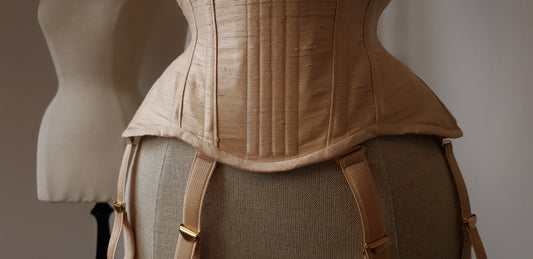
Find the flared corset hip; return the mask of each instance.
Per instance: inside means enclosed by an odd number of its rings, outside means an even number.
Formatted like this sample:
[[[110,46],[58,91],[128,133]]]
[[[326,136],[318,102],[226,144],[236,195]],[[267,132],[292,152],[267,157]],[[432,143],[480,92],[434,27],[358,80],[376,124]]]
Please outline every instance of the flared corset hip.
[[[351,0],[249,1],[245,3],[226,0],[206,1],[178,1],[189,23],[192,34],[192,41],[184,53],[171,64],[152,88],[123,136],[150,135],[180,138],[217,160],[242,169],[268,172],[289,169],[328,159],[342,154],[355,145],[376,136],[412,133],[441,135],[447,137],[460,137],[462,133],[454,118],[424,82],[417,77],[410,69],[387,52],[377,39],[376,26],[380,15],[389,0]]]

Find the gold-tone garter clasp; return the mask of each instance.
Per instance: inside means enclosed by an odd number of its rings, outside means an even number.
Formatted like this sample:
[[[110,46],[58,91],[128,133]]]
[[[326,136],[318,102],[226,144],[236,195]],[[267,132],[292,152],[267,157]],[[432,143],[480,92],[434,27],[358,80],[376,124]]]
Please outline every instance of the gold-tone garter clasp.
[[[470,229],[474,229],[476,228],[477,220],[477,216],[474,214],[473,214],[468,218],[463,218],[463,223],[466,228]]]
[[[447,144],[451,144],[451,139],[447,138],[443,138],[442,141],[441,146],[443,146]]]
[[[185,226],[184,224],[180,224],[179,226],[179,230],[184,239],[190,242],[195,242],[199,239],[200,235],[200,232],[197,232],[190,229],[186,227]]]
[[[375,254],[379,254],[385,251],[388,247],[389,239],[387,235],[385,233],[385,236],[377,240],[370,243],[365,243],[363,244],[364,252],[369,253]]]
[[[116,212],[120,213],[124,211],[126,208],[126,203],[122,201],[115,201],[117,200],[113,201],[113,206]]]

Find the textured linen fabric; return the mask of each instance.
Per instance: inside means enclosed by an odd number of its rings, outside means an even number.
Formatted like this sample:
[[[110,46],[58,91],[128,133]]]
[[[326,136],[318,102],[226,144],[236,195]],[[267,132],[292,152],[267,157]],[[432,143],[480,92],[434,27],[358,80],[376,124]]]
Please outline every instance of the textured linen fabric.
[[[217,165],[206,194],[202,216],[202,236],[199,247],[202,258],[355,258],[362,258],[360,253],[361,235],[360,220],[352,194],[339,166],[328,160],[288,171],[269,174],[246,171],[221,163]],[[378,189],[385,227],[391,239],[390,246],[391,258],[460,258],[462,242],[462,232],[458,199],[452,177],[441,149],[439,140],[435,135],[378,136],[363,143],[367,148],[367,158]],[[172,138],[143,137],[132,168],[127,193],[130,215],[135,234],[138,258],[172,258],[177,240],[178,226],[181,222],[183,197],[188,175],[194,156],[194,148],[180,139]]]
[[[391,55],[380,43],[376,34],[378,19],[390,0],[294,0],[290,1],[258,0],[241,1],[227,0],[177,0],[190,26],[192,43],[165,71],[153,86],[124,133],[124,137],[146,135],[179,138],[216,160],[240,169],[255,171],[272,172],[292,169],[333,158],[344,153],[354,145],[380,135],[423,134],[455,138],[463,135],[453,116],[424,82],[406,66]]]

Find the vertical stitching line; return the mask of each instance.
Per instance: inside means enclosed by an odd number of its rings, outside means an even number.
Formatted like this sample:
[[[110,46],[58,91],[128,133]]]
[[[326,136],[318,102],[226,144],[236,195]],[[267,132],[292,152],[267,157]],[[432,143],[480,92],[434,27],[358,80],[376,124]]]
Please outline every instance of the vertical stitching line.
[[[216,1],[212,0],[213,27],[214,32],[215,50],[214,74],[213,107],[213,133],[214,143],[217,148],[218,146],[219,139],[218,134],[218,126],[217,119],[218,121],[217,106],[217,100],[218,78],[218,30],[216,18],[215,2]]]
[[[300,101],[301,95],[300,93],[301,89],[301,76],[300,78],[301,72],[301,59],[302,55],[301,46],[301,34],[299,33],[297,36],[298,42],[297,46],[298,50],[298,62],[296,75],[298,75],[298,80],[297,85],[298,83],[297,95],[296,102],[297,100],[296,111],[296,121],[295,125],[296,131],[296,139],[295,143],[296,143],[294,148],[295,150],[293,154],[298,154],[300,149],[300,109],[301,99]],[[300,32],[301,31],[301,16],[300,9],[301,5],[298,5],[297,22],[298,31]]]
[[[249,114],[250,112],[248,108],[249,106],[249,100],[248,102],[249,96],[249,71],[248,66],[249,68],[249,37],[250,39],[249,30],[249,7],[248,0],[246,0],[246,17],[245,21],[246,25],[246,47],[244,48],[246,57],[246,66],[243,67],[245,71],[244,70],[245,85],[246,89],[245,93],[246,95],[244,99],[245,103],[245,113],[246,117],[245,132],[246,132],[245,137],[246,152],[245,153],[247,156],[250,152],[250,137],[248,133],[250,130],[249,122],[250,118]]]
[[[257,96],[253,96],[254,112],[254,118],[257,123],[254,130],[254,137],[255,137],[253,153],[255,156],[259,156],[259,152],[261,143],[261,122],[260,109],[262,90],[261,86],[262,82],[261,73],[261,29],[260,27],[261,1],[257,1],[257,7],[255,10],[255,18],[256,31],[257,35],[253,39],[256,46],[253,46],[257,49],[254,52],[256,59],[260,61],[257,62],[257,68],[254,68],[254,71],[258,71],[256,75],[258,78],[256,86],[256,90],[258,90],[253,93]]]
[[[261,112],[262,108],[262,101],[264,94],[264,83],[262,75],[262,68],[263,70],[262,63],[264,58],[262,52],[263,54],[263,47],[261,46],[262,40],[261,22],[262,18],[261,13],[261,9],[262,1],[258,1],[257,23],[258,37],[257,41],[258,55],[258,60],[259,60],[258,64],[259,70],[258,68],[259,84],[258,82],[257,115],[258,120],[257,129],[257,141],[258,143],[256,153],[258,157],[262,157],[261,156],[263,152],[262,144],[264,140],[263,136],[264,132],[263,125],[264,113]]]
[[[370,77],[372,92],[373,95],[375,108],[374,107],[375,115],[375,124],[377,124],[378,118],[378,111],[377,100],[375,92],[374,76],[373,69],[373,64],[371,60],[368,48],[366,33],[367,33],[367,23],[369,12],[370,7],[372,0],[369,0],[365,12],[363,26],[363,41],[366,53],[367,53],[367,57],[370,69]]]
[[[331,133],[333,124],[332,122],[333,114],[333,106],[335,87],[335,60],[336,50],[335,48],[336,44],[335,38],[336,40],[336,30],[337,20],[338,0],[336,0],[335,6],[335,10],[333,23],[332,44],[332,50],[331,81],[330,102],[329,118],[329,122],[327,135],[326,142],[326,146],[329,146]]]
[[[195,54],[198,40],[198,28],[196,18],[196,14],[193,6],[191,0],[189,0],[189,4],[192,12],[193,13],[195,29],[195,38],[193,48],[191,55],[191,56],[184,81],[182,89],[179,111],[178,113],[179,117],[179,125],[180,129],[182,127],[183,107],[184,98],[185,90],[187,83],[190,71]]]
[[[284,128],[281,132],[281,137],[284,139],[281,143],[281,147],[278,147],[278,150],[283,150],[279,153],[285,155],[287,154],[286,145],[287,142],[285,133],[286,129],[287,120],[286,116],[286,112],[285,110],[287,106],[287,92],[286,88],[289,88],[287,82],[288,81],[287,76],[287,62],[288,58],[287,57],[288,42],[287,29],[288,31],[287,24],[289,19],[287,12],[287,7],[284,3],[282,6],[284,15],[283,31],[282,36],[283,34],[283,41],[284,39],[282,53],[281,57],[283,57],[283,64],[282,62],[283,67],[282,72],[283,70],[283,87],[281,91],[283,98],[279,98],[283,101],[282,108],[280,114],[282,117],[282,126],[279,128]]]
[[[288,133],[287,127],[290,117],[287,110],[289,110],[289,102],[287,97],[289,94],[288,92],[291,86],[289,86],[289,78],[287,69],[288,65],[287,65],[291,60],[289,56],[288,49],[289,49],[288,44],[289,18],[287,10],[286,5],[283,5],[284,9],[284,17],[285,17],[283,37],[284,41],[284,55],[282,55],[284,59],[283,69],[284,73],[283,78],[284,85],[283,92],[283,133],[282,131],[283,139],[282,146],[283,152],[284,157],[289,154],[288,141]]]
[[[273,99],[274,91],[274,86],[273,60],[274,52],[273,47],[273,36],[272,36],[274,24],[273,9],[274,9],[273,4],[273,0],[269,1],[270,17],[270,41],[269,45],[270,51],[270,56],[269,61],[270,67],[269,72],[270,70],[270,91],[269,95],[270,109],[270,147],[269,153],[271,159],[274,158],[275,142],[273,138],[274,136],[275,125],[274,118],[274,103]]]

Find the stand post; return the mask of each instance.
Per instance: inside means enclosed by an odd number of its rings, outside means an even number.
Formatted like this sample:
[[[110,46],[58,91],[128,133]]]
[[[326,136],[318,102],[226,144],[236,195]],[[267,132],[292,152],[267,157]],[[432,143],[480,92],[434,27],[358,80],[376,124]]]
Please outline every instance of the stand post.
[[[97,224],[97,244],[96,259],[105,259],[106,257],[107,249],[110,237],[109,223],[109,219],[110,215],[113,211],[113,210],[109,204],[104,202],[99,202],[101,203],[96,203],[92,210],[91,209],[91,214],[96,218]]]

